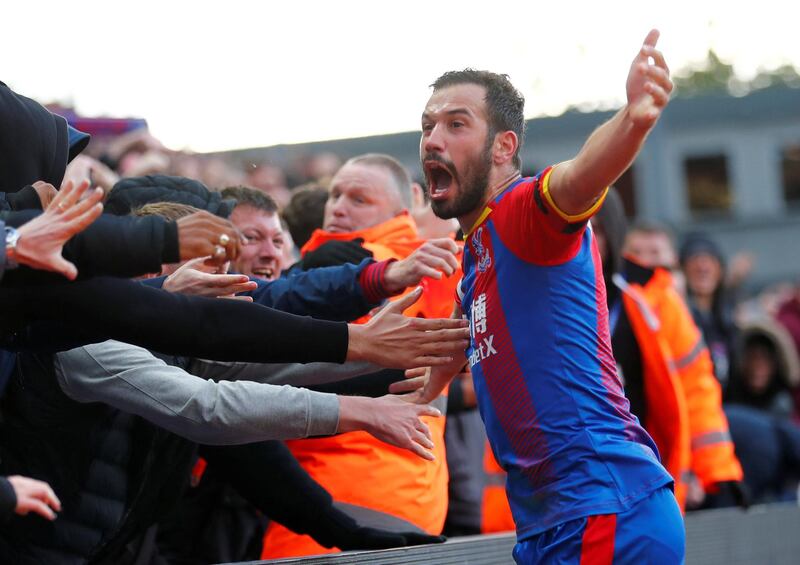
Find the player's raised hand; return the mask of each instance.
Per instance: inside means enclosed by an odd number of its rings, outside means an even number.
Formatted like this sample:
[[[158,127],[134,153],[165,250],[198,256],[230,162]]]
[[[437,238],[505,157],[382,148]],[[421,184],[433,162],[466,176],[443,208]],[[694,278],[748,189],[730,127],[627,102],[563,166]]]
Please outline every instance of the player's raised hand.
[[[630,117],[636,126],[648,129],[652,128],[655,124],[668,101],[674,85],[670,79],[669,69],[661,52],[655,48],[659,37],[659,30],[653,29],[648,34],[639,52],[632,63],[627,80],[626,87],[628,106]]]

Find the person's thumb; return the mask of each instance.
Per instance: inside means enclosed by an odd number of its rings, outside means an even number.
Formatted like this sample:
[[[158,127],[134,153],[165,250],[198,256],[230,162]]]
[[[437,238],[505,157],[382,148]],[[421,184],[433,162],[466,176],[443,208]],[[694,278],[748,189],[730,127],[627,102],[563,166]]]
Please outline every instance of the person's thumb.
[[[230,286],[248,283],[250,280],[247,275],[233,274],[235,275],[226,274],[206,273],[205,277],[209,282],[210,285],[218,288],[224,288]]]
[[[219,267],[206,265],[207,260],[211,259],[211,256],[205,256],[192,259],[188,261],[181,266],[181,268],[186,270],[191,269],[197,270],[206,273],[210,273],[214,271]]]
[[[248,296],[226,295],[224,296],[220,296],[219,298],[242,301],[247,302],[253,302],[253,298],[249,296]]]
[[[418,301],[421,296],[423,291],[422,287],[416,287],[413,291],[409,293],[397,300],[392,302],[386,309],[396,313],[401,313]]]
[[[420,377],[415,377],[395,382],[390,384],[388,390],[392,394],[403,394],[416,391],[424,387],[424,386],[428,379],[424,376]]]
[[[78,273],[76,266],[59,255],[58,257],[54,258],[52,264],[50,265],[50,269],[61,274],[69,280],[75,280]]]

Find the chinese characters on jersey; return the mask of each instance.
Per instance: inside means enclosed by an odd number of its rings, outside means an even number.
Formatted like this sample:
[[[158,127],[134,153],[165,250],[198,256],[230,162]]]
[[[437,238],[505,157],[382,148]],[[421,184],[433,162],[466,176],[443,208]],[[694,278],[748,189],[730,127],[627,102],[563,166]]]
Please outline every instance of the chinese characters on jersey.
[[[498,352],[493,346],[494,334],[486,336],[488,332],[487,321],[487,298],[485,292],[476,297],[473,301],[470,314],[471,319],[470,328],[473,350],[469,357],[470,367]]]

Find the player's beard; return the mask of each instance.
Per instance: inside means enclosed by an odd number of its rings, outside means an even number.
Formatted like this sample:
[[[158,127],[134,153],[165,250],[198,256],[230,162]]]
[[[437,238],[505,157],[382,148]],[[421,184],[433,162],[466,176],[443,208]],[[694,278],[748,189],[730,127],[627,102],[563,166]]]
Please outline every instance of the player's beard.
[[[481,204],[488,186],[489,176],[491,168],[491,146],[485,146],[479,155],[471,162],[466,165],[462,175],[451,161],[439,160],[447,166],[454,176],[454,180],[458,188],[458,192],[451,201],[431,201],[431,207],[436,216],[443,219],[457,218],[468,214],[475,210]]]

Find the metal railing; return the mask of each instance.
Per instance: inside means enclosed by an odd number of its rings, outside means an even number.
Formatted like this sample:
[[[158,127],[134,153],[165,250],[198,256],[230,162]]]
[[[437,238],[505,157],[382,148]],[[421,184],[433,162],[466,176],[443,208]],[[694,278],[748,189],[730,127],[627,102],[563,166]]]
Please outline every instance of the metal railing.
[[[754,507],[745,512],[738,509],[713,510],[691,513],[686,518],[687,544],[687,565],[785,565],[800,564],[800,508],[793,504],[775,504]],[[405,565],[504,565],[512,563],[511,552],[515,542],[514,534],[491,535],[453,538],[442,544],[377,551],[358,551],[321,556],[252,562],[248,565],[346,565],[356,564]]]

